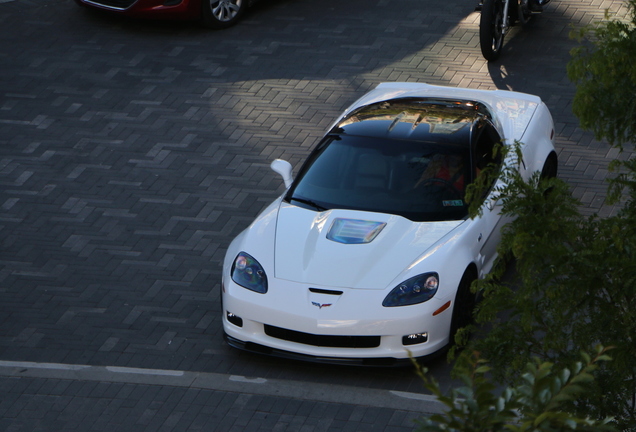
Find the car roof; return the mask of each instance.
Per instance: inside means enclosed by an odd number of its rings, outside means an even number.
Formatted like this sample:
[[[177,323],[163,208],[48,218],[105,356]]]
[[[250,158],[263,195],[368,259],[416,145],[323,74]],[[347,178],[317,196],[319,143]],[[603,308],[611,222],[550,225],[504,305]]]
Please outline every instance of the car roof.
[[[543,103],[539,97],[523,93],[504,90],[485,90],[431,85],[424,83],[396,82],[386,82],[380,84],[355,102],[346,110],[343,116],[347,116],[359,107],[397,98],[454,98],[458,100],[470,100],[477,101],[487,108],[488,112],[492,115],[492,122],[503,138],[512,142],[521,138],[536,110]]]
[[[351,112],[335,125],[332,133],[380,138],[394,139],[466,146],[470,145],[470,136],[473,124],[488,116],[488,110],[478,102],[454,99],[426,98],[414,98],[410,97],[385,100],[360,107]]]

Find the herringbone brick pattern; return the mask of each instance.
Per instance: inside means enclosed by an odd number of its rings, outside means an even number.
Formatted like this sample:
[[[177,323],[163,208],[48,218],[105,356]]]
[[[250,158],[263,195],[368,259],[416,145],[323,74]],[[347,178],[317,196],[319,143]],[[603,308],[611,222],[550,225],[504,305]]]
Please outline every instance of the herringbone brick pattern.
[[[570,110],[574,87],[567,80],[565,68],[572,42],[567,35],[570,24],[581,25],[602,17],[604,7],[625,13],[620,0],[555,0],[545,13],[525,28],[513,31],[500,63],[489,65],[481,57],[478,45],[478,14],[473,11],[477,1],[359,0],[261,0],[240,25],[221,32],[210,32],[190,23],[158,23],[120,19],[83,10],[68,0],[17,0],[0,5],[0,359],[209,371],[420,391],[418,379],[401,371],[370,372],[302,365],[259,358],[231,350],[222,343],[219,297],[220,267],[226,245],[269,202],[282,191],[282,181],[267,167],[273,158],[285,158],[297,166],[340,110],[379,82],[401,80],[490,89],[501,88],[541,95],[550,107],[556,120],[562,179],[568,180],[587,213],[609,214],[616,209],[603,206],[607,162],[616,155],[581,129]]]
[[[166,386],[119,383],[75,382],[66,380],[21,378],[20,380],[0,378],[0,388],[4,397],[0,401],[0,427],[4,431],[95,431],[114,430],[119,432],[194,431],[218,432],[323,431],[370,432],[374,431],[411,432],[418,413],[391,409],[297,400],[203,389],[173,388]]]

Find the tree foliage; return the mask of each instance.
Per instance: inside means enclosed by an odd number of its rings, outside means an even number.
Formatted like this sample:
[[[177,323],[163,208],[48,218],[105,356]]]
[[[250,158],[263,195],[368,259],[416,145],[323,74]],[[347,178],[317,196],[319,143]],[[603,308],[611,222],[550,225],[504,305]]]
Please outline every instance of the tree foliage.
[[[601,219],[596,217],[584,218],[578,211],[579,204],[570,194],[568,185],[559,179],[541,179],[538,172],[525,182],[514,168],[503,172],[505,183],[497,192],[503,201],[503,213],[515,218],[504,230],[499,250],[500,256],[511,257],[515,266],[514,277],[506,277],[507,264],[503,259],[490,275],[472,287],[484,297],[476,312],[477,323],[488,324],[488,329],[483,336],[474,339],[471,346],[492,361],[494,377],[511,383],[519,378],[524,366],[535,356],[562,367],[575,359],[580,351],[600,342],[614,345],[613,360],[598,370],[599,379],[579,401],[578,408],[581,412],[592,413],[600,418],[609,415],[617,418],[620,425],[636,425],[636,408],[633,401],[636,390],[636,316],[633,312],[636,305],[636,208],[631,200],[617,216]],[[625,165],[634,169],[625,173],[621,181],[634,194],[636,182],[636,163],[630,162]]]
[[[450,395],[443,395],[436,381],[426,375],[426,369],[418,365],[418,372],[427,387],[445,406],[445,412],[421,421],[421,432],[459,431],[464,432],[495,432],[500,431],[525,432],[584,431],[592,432],[611,431],[615,430],[608,419],[597,420],[572,414],[570,408],[593,380],[592,372],[598,368],[598,363],[608,359],[604,348],[599,346],[596,350],[594,359],[584,352],[581,359],[571,366],[558,370],[549,362],[542,363],[535,359],[526,365],[519,383],[498,392],[488,374],[492,369],[475,353],[462,355],[455,368],[464,385],[451,391]]]
[[[434,416],[425,422],[425,431],[498,431],[604,430],[608,425],[606,418],[613,417],[613,424],[622,430],[636,430],[636,340],[636,316],[633,312],[636,305],[636,200],[636,160],[624,163],[626,170],[616,181],[631,197],[618,215],[604,219],[582,216],[579,211],[580,203],[572,197],[568,184],[556,178],[542,178],[538,172],[525,180],[519,172],[521,143],[504,150],[504,158],[511,162],[501,172],[488,167],[468,192],[472,198],[471,215],[478,215],[485,189],[495,175],[503,180],[491,193],[503,202],[502,213],[513,218],[504,229],[499,249],[501,259],[487,278],[475,282],[471,288],[483,298],[476,309],[475,318],[482,331],[468,343],[467,352],[479,352],[489,360],[488,366],[474,357],[472,362],[460,357],[454,370],[466,385],[444,397],[424,375],[427,386],[449,409],[444,416]],[[602,348],[597,351],[595,360],[586,359],[584,369],[576,362],[581,353],[602,342],[613,345],[613,360],[598,366],[598,361],[607,359]],[[494,394],[495,382],[506,382],[510,387],[499,396]],[[475,328],[463,329],[465,335]],[[591,371],[599,378],[592,381]]]
[[[582,44],[571,51],[572,58],[568,65],[568,76],[577,87],[573,103],[573,111],[580,121],[583,128],[593,131],[597,139],[605,139],[612,145],[621,147],[625,143],[636,143],[636,0],[628,0],[629,16],[626,20],[612,19],[606,10],[605,21],[571,31],[571,36],[577,39]]]
[[[502,212],[514,220],[504,230],[499,248],[500,262],[486,279],[475,282],[472,288],[482,299],[474,313],[478,327],[462,329],[455,339],[467,345],[464,352],[480,352],[488,364],[476,357],[461,356],[454,369],[465,385],[446,396],[441,393],[437,384],[420,371],[426,385],[448,409],[445,413],[424,420],[423,431],[519,431],[611,430],[608,417],[617,430],[636,431],[636,246],[636,159],[612,161],[610,170],[619,174],[609,181],[609,200],[623,204],[619,214],[608,218],[584,217],[579,213],[580,203],[571,196],[568,185],[557,179],[542,179],[539,172],[524,181],[516,169],[507,169],[502,173],[487,169],[468,191],[472,215],[478,214],[485,188],[492,184],[493,176],[503,175],[504,181],[495,191],[503,202]],[[571,51],[572,58],[568,65],[568,77],[578,86],[572,107],[583,128],[592,131],[596,138],[622,150],[636,141],[636,0],[626,0],[630,16],[623,20],[611,19],[607,12],[604,21],[571,32],[582,45]],[[607,359],[602,348],[597,350],[595,358],[576,363],[581,353],[600,343],[612,345],[612,361],[597,363]],[[495,395],[495,382],[506,382],[509,386],[499,395]],[[508,156],[520,163],[519,143]],[[474,328],[479,328],[478,337],[466,338]]]

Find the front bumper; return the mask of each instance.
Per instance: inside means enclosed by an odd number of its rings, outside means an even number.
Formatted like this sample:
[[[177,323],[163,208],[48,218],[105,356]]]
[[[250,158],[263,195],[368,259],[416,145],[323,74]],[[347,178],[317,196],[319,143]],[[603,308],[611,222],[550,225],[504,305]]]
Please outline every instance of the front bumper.
[[[265,355],[294,360],[314,363],[339,365],[348,366],[380,367],[404,367],[412,365],[412,361],[410,358],[404,359],[398,359],[389,357],[383,358],[347,358],[316,356],[301,354],[277,349],[251,342],[245,342],[224,334],[224,339],[231,347],[257,354]],[[424,363],[435,359],[442,355],[446,351],[443,349],[431,355],[420,357],[414,357],[413,360]]]
[[[92,8],[104,10],[113,13],[138,18],[150,18],[172,20],[192,20],[199,19],[201,15],[201,5],[200,0],[75,0],[78,4]]]
[[[268,294],[258,294],[236,285],[231,281],[224,283],[223,304],[223,325],[227,342],[234,347],[258,353],[324,363],[353,364],[387,366],[410,362],[409,357],[422,358],[436,355],[448,346],[452,306],[434,316],[435,312],[450,300],[435,298],[418,305],[389,308],[382,307],[381,303],[386,294],[385,290],[364,290],[340,289],[341,295],[316,294],[305,285],[279,280],[272,281]],[[409,335],[424,335],[414,343],[405,341]],[[329,287],[318,287],[326,292]]]

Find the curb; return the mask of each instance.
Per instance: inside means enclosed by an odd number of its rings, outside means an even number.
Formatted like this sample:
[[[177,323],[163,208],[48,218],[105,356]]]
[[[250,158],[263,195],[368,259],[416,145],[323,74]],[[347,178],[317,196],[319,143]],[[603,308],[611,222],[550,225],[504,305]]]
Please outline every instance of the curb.
[[[292,381],[212,373],[122,367],[116,366],[99,366],[9,361],[0,361],[0,376],[16,378],[20,377],[89,381],[167,386],[273,396],[304,400],[385,408],[416,412],[426,415],[442,412],[444,405],[433,396],[415,393],[375,389],[363,389],[354,387],[315,383],[300,383]]]

